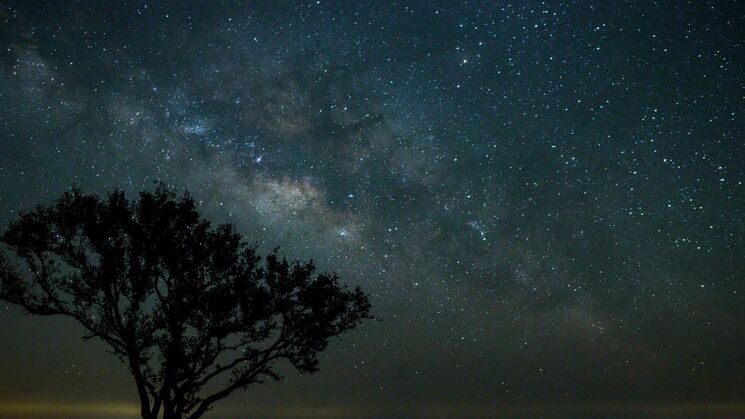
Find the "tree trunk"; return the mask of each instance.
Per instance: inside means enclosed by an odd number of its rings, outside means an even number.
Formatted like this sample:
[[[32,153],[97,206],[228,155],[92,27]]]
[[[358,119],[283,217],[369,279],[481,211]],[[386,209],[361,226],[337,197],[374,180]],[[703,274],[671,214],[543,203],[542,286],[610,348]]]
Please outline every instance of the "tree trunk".
[[[168,410],[164,409],[163,419],[181,419],[177,413],[176,413],[174,408],[173,405],[170,405]]]

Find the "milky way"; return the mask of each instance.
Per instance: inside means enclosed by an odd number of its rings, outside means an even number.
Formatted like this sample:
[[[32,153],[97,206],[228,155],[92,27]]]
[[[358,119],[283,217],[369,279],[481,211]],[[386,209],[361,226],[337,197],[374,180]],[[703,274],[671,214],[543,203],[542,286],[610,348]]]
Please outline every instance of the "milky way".
[[[379,322],[369,323],[329,348],[315,376],[288,375],[286,382],[257,387],[231,398],[214,417],[350,417],[391,418],[548,416],[541,406],[557,406],[549,412],[570,417],[656,417],[700,409],[696,416],[745,414],[745,132],[743,99],[745,90],[745,9],[740,2],[399,2],[128,2],[120,4],[14,1],[0,3],[0,225],[5,226],[19,211],[50,201],[74,184],[92,193],[121,188],[132,194],[159,180],[192,192],[210,218],[233,223],[264,251],[279,246],[288,257],[313,258],[319,267],[369,291]],[[135,397],[125,369],[98,344],[80,343],[80,327],[62,320],[23,317],[18,308],[2,304],[0,313],[0,357],[0,417],[5,403],[67,403],[89,409],[92,402],[127,406]]]

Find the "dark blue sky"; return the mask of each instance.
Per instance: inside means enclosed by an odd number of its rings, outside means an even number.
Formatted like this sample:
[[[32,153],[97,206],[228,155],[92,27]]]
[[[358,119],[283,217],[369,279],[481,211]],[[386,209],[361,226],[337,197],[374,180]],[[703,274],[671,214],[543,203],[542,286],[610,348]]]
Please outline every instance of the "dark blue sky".
[[[314,258],[318,265],[369,291],[381,322],[363,326],[327,351],[319,374],[255,388],[230,399],[215,416],[415,418],[444,417],[544,417],[551,412],[569,417],[683,417],[687,409],[697,417],[745,414],[745,234],[744,11],[742,1],[498,2],[120,2],[122,3],[11,1],[0,4],[0,222],[3,227],[23,209],[51,201],[74,183],[93,193],[119,188],[132,192],[151,187],[156,179],[193,192],[211,218],[233,222],[264,249],[281,246],[289,257]],[[61,320],[25,318],[17,308],[1,305],[0,318],[0,416],[27,403],[65,403],[72,410],[135,401],[125,368],[99,346],[79,342],[80,328]]]

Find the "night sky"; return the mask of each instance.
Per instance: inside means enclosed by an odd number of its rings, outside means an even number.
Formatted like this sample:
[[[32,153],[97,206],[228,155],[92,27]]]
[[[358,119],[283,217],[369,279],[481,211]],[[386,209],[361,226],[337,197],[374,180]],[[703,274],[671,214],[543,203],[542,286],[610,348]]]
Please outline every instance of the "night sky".
[[[103,193],[118,187],[132,194],[161,180],[181,190],[189,189],[212,220],[233,223],[264,251],[279,246],[289,258],[313,258],[322,271],[337,271],[344,281],[369,291],[378,322],[367,322],[324,352],[318,374],[302,377],[288,370],[286,382],[253,387],[217,405],[214,418],[363,418],[370,419],[578,417],[582,418],[745,417],[745,5],[735,1],[554,1],[282,2],[44,2],[0,1],[0,228],[37,203],[48,203],[75,184],[87,192]],[[137,417],[137,393],[126,369],[97,342],[81,342],[82,327],[65,319],[29,317],[4,302],[0,306],[0,417]]]

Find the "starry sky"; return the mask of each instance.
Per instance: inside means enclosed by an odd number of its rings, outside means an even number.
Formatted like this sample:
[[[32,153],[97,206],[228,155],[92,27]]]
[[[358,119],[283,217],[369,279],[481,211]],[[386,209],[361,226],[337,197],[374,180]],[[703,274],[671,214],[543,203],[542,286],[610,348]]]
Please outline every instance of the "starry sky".
[[[307,258],[369,292],[379,322],[368,322],[325,351],[318,375],[301,376],[288,371],[286,382],[255,387],[218,405],[214,418],[358,418],[381,419],[536,417],[743,417],[745,413],[745,182],[745,4],[735,1],[286,1],[74,2],[0,1],[0,226],[4,227],[22,210],[54,199],[75,183],[89,193],[121,188],[130,193],[152,187],[156,179],[193,193],[210,219],[234,224],[264,251],[279,245],[289,257]],[[31,318],[3,302],[0,313],[0,417],[136,416],[136,394],[125,367],[105,352],[104,344],[80,341],[81,327],[64,319]]]

